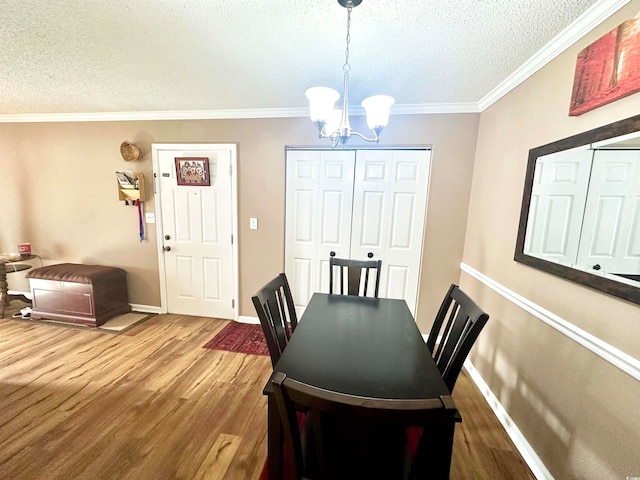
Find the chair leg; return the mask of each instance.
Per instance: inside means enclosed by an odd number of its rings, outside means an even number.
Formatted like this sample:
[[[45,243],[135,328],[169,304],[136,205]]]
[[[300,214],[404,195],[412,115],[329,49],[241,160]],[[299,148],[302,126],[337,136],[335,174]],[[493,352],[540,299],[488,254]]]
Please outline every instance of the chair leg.
[[[427,478],[449,480],[455,427],[455,420],[452,418],[435,422],[431,425],[425,428],[412,464],[409,479],[414,480]]]
[[[268,476],[269,480],[273,479],[277,480],[282,478],[283,466],[283,436],[281,420],[276,402],[275,395],[271,394],[268,397]]]

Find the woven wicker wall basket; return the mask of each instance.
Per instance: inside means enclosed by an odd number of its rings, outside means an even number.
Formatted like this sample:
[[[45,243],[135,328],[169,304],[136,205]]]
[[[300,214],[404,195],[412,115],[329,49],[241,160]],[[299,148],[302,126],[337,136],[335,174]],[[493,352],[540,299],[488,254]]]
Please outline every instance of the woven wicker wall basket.
[[[139,149],[133,144],[129,142],[125,141],[120,145],[120,151],[122,156],[125,161],[133,161],[137,160],[141,157],[141,153]]]

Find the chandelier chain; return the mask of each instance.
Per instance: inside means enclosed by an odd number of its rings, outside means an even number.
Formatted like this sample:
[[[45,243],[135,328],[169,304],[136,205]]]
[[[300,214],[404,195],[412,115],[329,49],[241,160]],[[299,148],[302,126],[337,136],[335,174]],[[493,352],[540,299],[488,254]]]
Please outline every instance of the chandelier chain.
[[[347,28],[346,43],[345,58],[345,62],[343,66],[343,72],[349,72],[351,68],[349,62],[349,57],[350,53],[349,49],[350,41],[350,34],[351,14],[353,7],[352,1],[347,1],[347,10],[348,14],[347,19]]]

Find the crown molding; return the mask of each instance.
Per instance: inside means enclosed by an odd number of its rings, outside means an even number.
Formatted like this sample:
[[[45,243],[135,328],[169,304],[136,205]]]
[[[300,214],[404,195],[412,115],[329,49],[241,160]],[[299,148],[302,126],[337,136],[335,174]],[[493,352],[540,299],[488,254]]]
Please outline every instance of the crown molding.
[[[73,113],[0,114],[0,123],[31,123],[86,122],[137,121],[192,120],[229,119],[289,118],[308,117],[308,107],[300,108],[254,109],[200,110],[170,111]],[[418,114],[469,113],[480,113],[477,102],[468,102],[466,103],[396,105],[392,109],[391,115]],[[355,116],[364,115],[364,109],[360,107],[350,107],[350,113]]]
[[[599,0],[535,54],[512,74],[478,102],[480,111],[483,111],[522,83],[585,35],[632,0]]]
[[[480,113],[518,86],[572,45],[590,31],[632,0],[599,0],[535,54],[505,80],[477,102],[421,104],[402,104],[393,106],[391,115],[404,115],[462,113]],[[307,117],[308,108],[246,109],[164,111],[132,112],[62,113],[4,114],[0,114],[0,123],[91,122],[128,121],[186,120],[231,119],[288,118]],[[365,115],[362,107],[350,107],[352,115]]]
[[[392,107],[391,115],[410,114],[435,114],[458,113],[480,113],[479,103],[475,102],[463,102],[461,103],[450,103],[428,104],[404,104],[396,105]],[[361,114],[365,114],[363,110]]]
[[[108,112],[86,113],[46,113],[24,114],[10,114],[0,115],[0,123],[35,123],[58,122],[98,122],[121,121],[145,121],[168,120],[192,120],[215,119],[240,119],[271,118],[304,117],[308,115],[308,109],[304,108],[278,109],[243,109],[209,110],[161,111],[135,112]]]

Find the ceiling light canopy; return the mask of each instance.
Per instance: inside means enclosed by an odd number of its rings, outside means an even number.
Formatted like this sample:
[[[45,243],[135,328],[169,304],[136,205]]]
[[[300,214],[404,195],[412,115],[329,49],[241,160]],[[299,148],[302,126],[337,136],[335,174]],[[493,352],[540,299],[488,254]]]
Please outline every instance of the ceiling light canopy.
[[[311,120],[318,126],[319,138],[330,138],[334,147],[340,144],[344,146],[353,134],[367,141],[379,143],[379,134],[388,125],[390,107],[395,101],[393,97],[386,95],[376,95],[364,99],[361,104],[366,113],[367,123],[373,134],[371,138],[351,129],[349,118],[348,106],[349,72],[351,68],[349,61],[350,27],[352,9],[360,4],[362,0],[338,0],[339,4],[347,9],[347,28],[345,58],[345,62],[343,66],[344,78],[344,89],[342,110],[333,108],[340,95],[336,90],[326,87],[313,87],[306,90],[305,95],[309,101]]]

